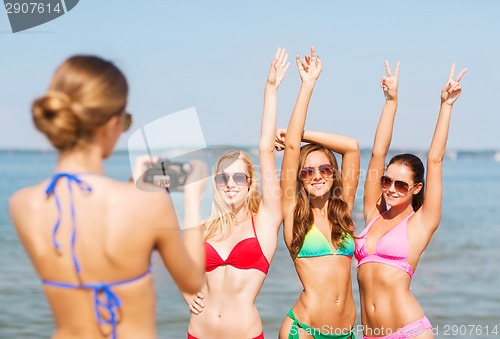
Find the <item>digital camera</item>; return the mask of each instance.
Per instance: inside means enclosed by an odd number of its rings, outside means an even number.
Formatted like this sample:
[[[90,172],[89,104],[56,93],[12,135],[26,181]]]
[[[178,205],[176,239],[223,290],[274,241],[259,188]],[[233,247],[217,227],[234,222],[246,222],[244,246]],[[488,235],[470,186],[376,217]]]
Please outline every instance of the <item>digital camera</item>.
[[[187,178],[192,170],[192,166],[188,163],[174,162],[164,159],[160,159],[147,170],[143,176],[144,181],[158,186],[167,188],[171,191],[183,191]]]

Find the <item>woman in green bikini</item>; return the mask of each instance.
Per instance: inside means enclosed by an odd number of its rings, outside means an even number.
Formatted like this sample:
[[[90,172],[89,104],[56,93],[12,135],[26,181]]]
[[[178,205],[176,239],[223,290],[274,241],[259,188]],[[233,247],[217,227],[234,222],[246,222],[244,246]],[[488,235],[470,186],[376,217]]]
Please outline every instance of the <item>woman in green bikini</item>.
[[[279,130],[276,137],[276,147],[285,149],[281,176],[282,202],[284,217],[284,238],[304,289],[295,305],[291,308],[281,327],[279,338],[354,338],[353,332],[356,310],[352,292],[351,269],[351,261],[354,249],[354,225],[350,216],[353,206],[358,182],[360,161],[359,145],[355,139],[327,133],[304,131],[307,109],[315,83],[322,70],[322,62],[316,55],[313,47],[310,54],[301,61],[297,55],[296,60],[302,82],[297,100],[287,130]],[[342,165],[340,171],[332,151],[342,155]],[[300,148],[302,140],[311,143]]]

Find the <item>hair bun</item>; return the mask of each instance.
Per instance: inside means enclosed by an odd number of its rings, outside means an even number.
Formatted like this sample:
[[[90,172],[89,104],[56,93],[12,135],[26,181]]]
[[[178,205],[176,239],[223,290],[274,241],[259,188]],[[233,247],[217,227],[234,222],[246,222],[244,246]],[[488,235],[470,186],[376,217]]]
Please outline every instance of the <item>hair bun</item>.
[[[67,149],[73,147],[79,139],[79,130],[80,122],[78,118],[74,113],[72,109],[72,99],[66,94],[59,91],[49,91],[45,96],[35,100],[32,106],[33,121],[38,130],[45,134],[52,144],[59,150]]]

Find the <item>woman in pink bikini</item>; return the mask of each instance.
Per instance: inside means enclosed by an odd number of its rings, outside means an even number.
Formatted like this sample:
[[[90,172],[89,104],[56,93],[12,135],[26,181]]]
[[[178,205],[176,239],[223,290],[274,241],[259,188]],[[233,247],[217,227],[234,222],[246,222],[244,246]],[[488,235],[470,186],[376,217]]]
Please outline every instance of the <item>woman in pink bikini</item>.
[[[276,128],[277,90],[289,66],[288,56],[283,49],[278,49],[270,68],[264,94],[264,106],[259,149],[260,177],[262,196],[259,192],[258,178],[256,170],[249,155],[239,151],[230,151],[221,156],[216,163],[213,170],[213,195],[212,214],[203,225],[205,230],[206,276],[205,283],[200,292],[195,295],[184,295],[192,314],[189,323],[188,338],[213,339],[264,339],[262,323],[255,304],[255,300],[264,282],[273,256],[277,248],[279,227],[282,221],[281,206],[281,193],[274,152],[274,140]]]
[[[442,188],[442,163],[447,139],[452,108],[462,89],[459,82],[467,69],[463,69],[455,78],[455,64],[451,69],[448,80],[441,93],[441,103],[438,120],[427,159],[427,188],[424,194],[424,166],[419,158],[411,154],[401,154],[392,158],[384,174],[385,163],[391,140],[394,120],[397,107],[397,97],[399,62],[393,76],[387,62],[385,62],[387,77],[383,77],[381,83],[386,100],[375,136],[374,144],[366,178],[364,194],[364,215],[367,225],[356,240],[355,256],[358,261],[358,280],[360,289],[361,311],[364,338],[433,338],[432,327],[422,308],[410,290],[411,279],[420,257],[439,225],[441,214]]]

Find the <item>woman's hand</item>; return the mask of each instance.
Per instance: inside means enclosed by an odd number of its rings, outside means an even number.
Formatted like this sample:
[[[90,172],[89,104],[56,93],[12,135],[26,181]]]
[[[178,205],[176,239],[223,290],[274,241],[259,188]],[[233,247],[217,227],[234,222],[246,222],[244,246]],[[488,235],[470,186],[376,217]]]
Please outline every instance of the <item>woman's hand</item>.
[[[205,306],[203,301],[204,297],[205,297],[203,293],[199,292],[197,294],[192,296],[191,302],[188,303],[189,309],[190,310],[192,314],[196,315],[200,314],[203,310]]]
[[[267,86],[273,88],[277,90],[281,83],[283,79],[290,64],[288,61],[288,55],[284,49],[278,48],[274,59],[271,64],[268,76],[267,82]]]
[[[462,88],[459,82],[468,69],[464,68],[454,79],[455,66],[454,62],[449,73],[449,79],[447,83],[442,90],[441,95],[441,104],[445,103],[449,105],[453,105],[460,95]]]
[[[275,142],[275,149],[278,151],[282,151],[285,149],[285,145],[286,129],[281,128],[276,131]]]
[[[311,55],[306,55],[301,62],[298,53],[296,56],[296,63],[303,83],[314,83],[318,78],[322,70],[322,63],[318,56],[316,55],[315,48],[311,47]]]
[[[398,79],[400,64],[398,60],[393,76],[388,62],[387,60],[383,63],[385,64],[386,72],[387,76],[383,76],[380,85],[382,87],[386,101],[393,101],[397,100],[398,84]]]

